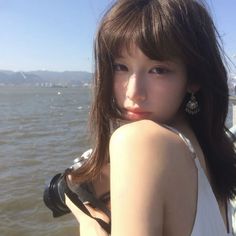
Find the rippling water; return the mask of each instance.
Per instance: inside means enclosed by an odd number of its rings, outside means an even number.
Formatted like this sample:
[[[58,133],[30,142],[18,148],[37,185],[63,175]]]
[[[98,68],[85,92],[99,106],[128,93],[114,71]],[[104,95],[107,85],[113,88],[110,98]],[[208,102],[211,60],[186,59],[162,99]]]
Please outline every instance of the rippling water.
[[[7,236],[21,235],[26,236],[30,235],[39,236],[55,235],[60,236],[70,236],[78,235],[78,229],[74,219],[71,214],[56,219],[52,218],[50,211],[43,204],[42,197],[45,184],[55,173],[63,171],[66,167],[71,165],[73,159],[87,149],[89,145],[87,140],[87,126],[88,112],[90,100],[90,88],[84,88],[14,88],[0,87],[0,156],[1,160],[0,169],[0,235]]]
[[[87,126],[88,113],[91,93],[89,88],[42,88],[0,87],[0,156],[1,160],[0,169],[0,235],[7,236],[70,236],[74,236],[78,235],[77,223],[71,214],[55,219],[52,217],[51,213],[44,205],[42,199],[45,183],[55,174],[62,171],[72,163],[73,159],[89,147],[87,136],[88,131]],[[231,120],[231,114],[228,120],[228,126],[230,126]],[[232,110],[230,106],[230,115]]]

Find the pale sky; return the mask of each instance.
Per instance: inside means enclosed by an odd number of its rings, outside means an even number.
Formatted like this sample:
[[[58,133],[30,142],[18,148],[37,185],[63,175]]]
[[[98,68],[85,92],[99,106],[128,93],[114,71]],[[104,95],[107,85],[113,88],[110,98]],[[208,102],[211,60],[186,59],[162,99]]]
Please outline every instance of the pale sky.
[[[93,65],[92,53],[93,49],[93,40],[98,22],[107,6],[112,3],[112,0],[0,0],[0,53],[1,57],[0,62],[0,69],[19,71],[41,70],[41,69],[57,71],[73,70],[76,71],[92,71]],[[225,51],[231,60],[236,64],[236,0],[207,0],[219,31],[223,39]]]

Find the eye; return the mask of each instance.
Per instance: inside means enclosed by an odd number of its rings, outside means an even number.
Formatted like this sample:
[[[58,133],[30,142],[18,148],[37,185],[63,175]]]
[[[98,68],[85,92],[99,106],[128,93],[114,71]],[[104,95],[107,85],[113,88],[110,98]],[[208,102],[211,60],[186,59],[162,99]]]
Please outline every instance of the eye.
[[[170,69],[163,67],[156,67],[152,69],[151,68],[150,73],[156,74],[160,74],[160,75],[169,73],[172,71]]]
[[[128,70],[127,66],[126,66],[122,64],[117,63],[113,64],[113,71],[128,71]]]

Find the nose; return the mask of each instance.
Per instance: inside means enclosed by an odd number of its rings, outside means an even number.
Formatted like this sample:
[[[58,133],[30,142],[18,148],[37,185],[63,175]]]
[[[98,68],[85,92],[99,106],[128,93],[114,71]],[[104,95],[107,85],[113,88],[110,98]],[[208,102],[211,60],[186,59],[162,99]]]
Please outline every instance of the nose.
[[[143,75],[132,74],[129,78],[127,86],[127,91],[126,96],[131,100],[135,102],[138,102],[146,100],[146,88],[145,79]]]

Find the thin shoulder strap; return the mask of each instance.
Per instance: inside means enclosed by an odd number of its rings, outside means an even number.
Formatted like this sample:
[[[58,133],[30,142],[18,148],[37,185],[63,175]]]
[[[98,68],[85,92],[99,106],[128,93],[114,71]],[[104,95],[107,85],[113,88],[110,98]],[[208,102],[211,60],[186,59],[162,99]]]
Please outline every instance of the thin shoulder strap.
[[[198,170],[200,169],[206,178],[206,179],[210,186],[210,184],[204,171],[202,168],[198,158],[196,158],[197,156],[195,151],[189,139],[181,133],[176,129],[172,127],[167,125],[162,125],[166,128],[175,133],[182,139],[189,149],[196,164],[196,166]],[[227,231],[228,229],[230,234],[227,235],[231,236],[232,235],[233,236],[232,231],[233,233],[233,227],[232,218],[231,218],[233,214],[232,213],[232,203],[229,201],[226,202],[227,220]],[[212,191],[212,195],[214,196],[215,200],[216,204],[217,202],[216,198],[213,191],[213,190]],[[220,210],[219,213],[220,215]]]
[[[176,129],[172,127],[167,125],[163,125],[164,127],[177,134],[183,141],[186,145],[190,151],[194,160],[196,157],[196,153],[189,139]]]

